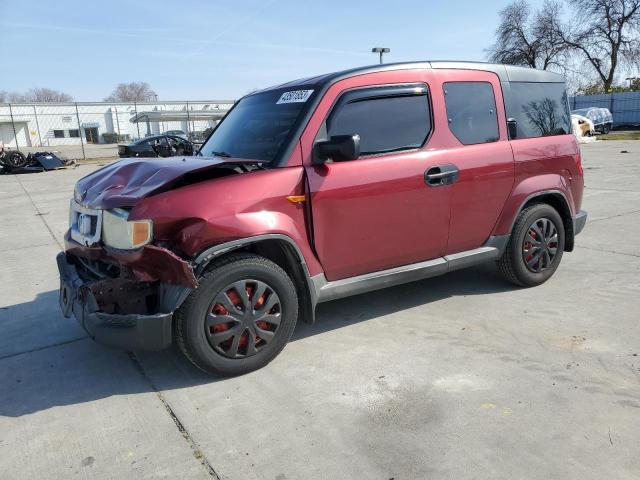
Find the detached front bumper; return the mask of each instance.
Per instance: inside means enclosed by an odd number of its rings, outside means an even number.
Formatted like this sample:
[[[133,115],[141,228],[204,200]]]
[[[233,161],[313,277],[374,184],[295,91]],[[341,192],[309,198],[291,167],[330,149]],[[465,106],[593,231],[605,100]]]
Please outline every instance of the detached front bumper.
[[[61,251],[57,257],[60,279],[59,303],[65,317],[69,317],[73,314],[81,325],[94,340],[105,345],[131,350],[161,350],[170,346],[172,341],[172,313],[138,314],[111,314],[100,311],[94,295],[88,285],[79,275],[75,266],[68,261],[66,253]]]
[[[586,223],[588,214],[585,210],[580,210],[573,219],[573,226],[574,236],[579,234],[583,229]]]

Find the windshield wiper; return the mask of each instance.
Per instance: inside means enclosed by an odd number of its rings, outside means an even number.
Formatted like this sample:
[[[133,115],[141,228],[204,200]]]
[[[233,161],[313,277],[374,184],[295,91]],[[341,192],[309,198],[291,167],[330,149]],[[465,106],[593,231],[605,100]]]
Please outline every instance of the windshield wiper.
[[[231,158],[232,156],[231,154],[225,151],[211,151],[210,153],[211,155],[220,157],[225,158]]]

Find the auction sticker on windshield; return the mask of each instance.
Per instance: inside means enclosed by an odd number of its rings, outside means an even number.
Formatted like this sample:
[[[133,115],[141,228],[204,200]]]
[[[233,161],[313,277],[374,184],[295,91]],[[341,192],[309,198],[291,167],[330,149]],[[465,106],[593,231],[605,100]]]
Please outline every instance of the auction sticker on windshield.
[[[298,90],[294,91],[291,91],[283,93],[280,98],[276,103],[279,104],[298,103],[302,103],[307,101],[310,96],[313,92],[313,90]]]

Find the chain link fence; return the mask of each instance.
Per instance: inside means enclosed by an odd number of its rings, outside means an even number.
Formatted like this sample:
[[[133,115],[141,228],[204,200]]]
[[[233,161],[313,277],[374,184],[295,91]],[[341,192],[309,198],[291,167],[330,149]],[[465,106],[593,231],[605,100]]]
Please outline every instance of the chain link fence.
[[[613,115],[613,127],[635,127],[640,126],[640,92],[622,92],[618,93],[570,97],[569,100],[571,111],[591,107],[607,108]]]
[[[150,102],[109,103],[105,102],[45,103],[0,103],[0,144],[9,149],[17,149],[26,153],[38,151],[55,151],[63,158],[78,160],[116,158],[118,143],[129,143],[145,137],[167,133],[182,135],[197,143],[203,141],[206,135],[234,104],[233,100],[207,100],[201,101]]]

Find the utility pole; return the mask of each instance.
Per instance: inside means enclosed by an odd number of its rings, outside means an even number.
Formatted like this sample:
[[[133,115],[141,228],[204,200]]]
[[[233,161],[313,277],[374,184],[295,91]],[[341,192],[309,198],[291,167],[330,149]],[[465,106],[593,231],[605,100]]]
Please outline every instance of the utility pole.
[[[390,48],[380,47],[375,47],[370,51],[373,53],[379,53],[379,63],[383,65],[383,54],[388,53],[390,53]]]

